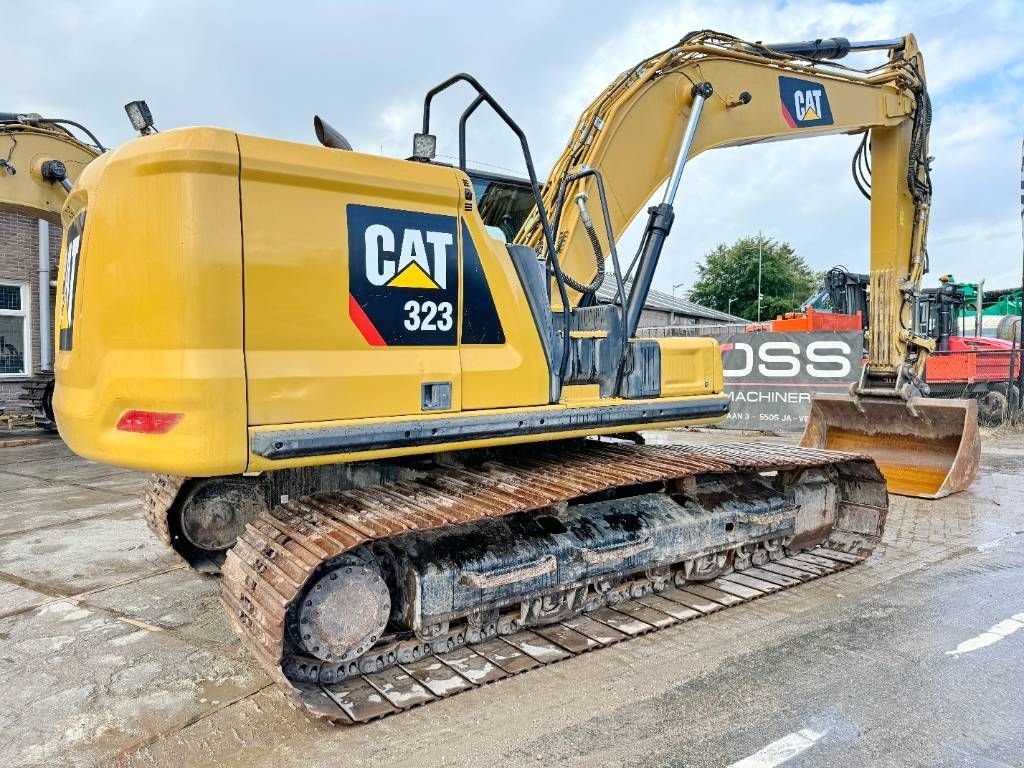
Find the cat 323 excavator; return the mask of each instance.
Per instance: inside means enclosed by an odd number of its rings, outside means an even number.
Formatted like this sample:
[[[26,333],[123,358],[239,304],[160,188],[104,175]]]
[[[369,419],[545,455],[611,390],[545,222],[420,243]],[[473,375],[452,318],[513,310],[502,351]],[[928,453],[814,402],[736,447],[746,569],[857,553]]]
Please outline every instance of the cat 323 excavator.
[[[929,105],[921,56],[913,36],[854,44],[842,38],[767,46],[704,30],[622,72],[587,109],[545,183],[538,180],[524,132],[488,91],[469,75],[456,75],[428,92],[411,159],[360,154],[326,121],[313,121],[322,148],[203,127],[156,132],[144,103],[128,105],[140,136],[86,165],[63,205],[65,236],[59,280],[55,409],[62,436],[86,458],[156,472],[145,494],[151,528],[195,568],[221,572],[222,601],[235,632],[296,705],[313,715],[344,724],[371,720],[723,608],[847,567],[867,557],[880,540],[888,507],[887,489],[931,497],[965,488],[977,467],[978,439],[970,403],[921,401],[912,396],[931,342],[908,330],[917,288],[926,264]],[[637,430],[716,423],[728,412],[719,351],[710,338],[637,338],[637,323],[667,238],[687,159],[711,148],[836,133],[863,133],[871,159],[872,354],[855,393],[819,408],[807,448],[736,442],[702,446],[645,444]],[[485,104],[519,139],[529,179],[502,177],[466,168],[468,120]],[[435,97],[460,82],[474,93],[459,121],[459,164],[438,163],[430,113]],[[622,270],[615,242],[663,183],[631,268]],[[860,71],[839,63],[847,53],[885,51],[885,63]],[[594,295],[601,279],[614,279],[619,302],[599,304]]]

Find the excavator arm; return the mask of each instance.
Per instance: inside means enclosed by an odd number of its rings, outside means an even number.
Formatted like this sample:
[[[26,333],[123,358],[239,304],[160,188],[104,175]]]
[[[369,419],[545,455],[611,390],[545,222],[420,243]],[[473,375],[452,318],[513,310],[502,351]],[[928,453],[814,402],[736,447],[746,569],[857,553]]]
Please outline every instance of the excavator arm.
[[[543,188],[543,201],[558,226],[552,234],[558,263],[571,305],[588,304],[601,281],[616,238],[664,184],[663,202],[649,209],[650,218],[639,249],[625,275],[633,277],[622,320],[628,336],[633,336],[665,241],[672,226],[674,202],[687,159],[714,148],[842,133],[864,135],[854,159],[855,178],[870,202],[870,306],[867,363],[852,398],[836,397],[814,404],[804,444],[869,452],[880,462],[894,491],[933,497],[967,487],[976,469],[979,447],[971,403],[964,401],[929,402],[918,397],[928,391],[923,379],[926,355],[935,342],[913,332],[913,309],[927,265],[926,241],[931,194],[927,152],[931,114],[922,56],[913,37],[853,44],[843,39],[778,45],[755,44],[706,30],[688,35],[677,44],[622,73],[583,113],[571,138]],[[885,64],[860,71],[831,61],[853,50],[888,50]],[[543,224],[535,209],[515,238],[545,256]],[[604,216],[591,216],[587,206],[603,199]],[[747,179],[722,179],[722,186],[746,183]],[[887,434],[885,424],[899,425],[896,435]],[[926,472],[917,455],[932,458]],[[560,292],[552,291],[556,310]]]
[[[16,210],[60,224],[60,213],[67,195],[82,169],[104,149],[90,132],[73,122],[57,119],[47,119],[34,114],[0,113],[0,210]],[[87,143],[77,138],[65,125],[77,127],[86,132],[95,145]]]

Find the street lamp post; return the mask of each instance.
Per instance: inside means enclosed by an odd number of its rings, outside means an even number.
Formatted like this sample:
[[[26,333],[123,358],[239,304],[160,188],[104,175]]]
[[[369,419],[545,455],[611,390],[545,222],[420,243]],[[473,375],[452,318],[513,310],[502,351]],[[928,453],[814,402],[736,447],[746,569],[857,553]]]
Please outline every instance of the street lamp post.
[[[676,290],[685,284],[681,282],[672,285],[672,297],[675,298]],[[671,326],[675,324],[675,313],[674,308],[670,313],[670,318],[669,322]]]
[[[757,307],[757,321],[761,322],[762,285],[762,263],[763,241],[760,231],[758,237],[759,250],[758,265]]]
[[[728,300],[727,310],[727,314],[731,314],[731,307],[732,303],[737,299],[734,297]]]

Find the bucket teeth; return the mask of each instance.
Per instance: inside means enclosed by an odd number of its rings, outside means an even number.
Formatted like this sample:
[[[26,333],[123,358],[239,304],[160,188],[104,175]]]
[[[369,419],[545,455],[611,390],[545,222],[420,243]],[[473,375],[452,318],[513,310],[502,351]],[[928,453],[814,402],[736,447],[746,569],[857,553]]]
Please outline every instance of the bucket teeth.
[[[222,575],[223,602],[233,629],[297,707],[314,717],[346,724],[366,722],[447,697],[532,669],[712,613],[849,567],[863,560],[880,537],[886,514],[883,479],[868,457],[766,444],[700,447],[620,445],[590,441],[557,444],[525,451],[511,449],[478,467],[467,466],[419,480],[292,500],[252,521],[236,546],[227,553]],[[359,658],[334,663],[313,658],[297,646],[296,606],[330,565],[354,550],[375,551],[392,539],[434,530],[453,530],[491,518],[545,511],[611,490],[618,499],[651,491],[652,483],[677,489],[681,479],[713,476],[719,485],[738,474],[767,473],[777,493],[806,469],[835,479],[836,523],[801,551],[779,549],[778,540],[766,541],[758,552],[745,545],[743,558],[722,557],[727,565],[695,582],[661,568],[633,573],[624,581],[613,580],[569,611],[544,609],[540,615],[505,612],[456,627],[445,622],[420,639],[394,635],[382,638]],[[856,530],[843,531],[845,516],[856,521]],[[843,504],[854,505],[859,514],[844,516]]]

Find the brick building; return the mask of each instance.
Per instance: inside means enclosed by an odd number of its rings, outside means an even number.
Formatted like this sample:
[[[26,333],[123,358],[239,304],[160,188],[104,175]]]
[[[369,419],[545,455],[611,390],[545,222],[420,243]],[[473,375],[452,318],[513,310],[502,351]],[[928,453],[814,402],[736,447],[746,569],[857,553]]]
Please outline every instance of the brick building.
[[[31,215],[16,212],[0,211],[0,399],[7,407],[19,402],[22,396],[22,384],[42,371],[52,369],[52,314],[55,303],[55,284],[62,231],[59,225],[51,223],[47,224],[49,239],[50,286],[49,322],[41,324],[50,328],[49,360],[43,360],[40,339],[41,317],[39,296],[40,265],[39,261],[40,221]]]

